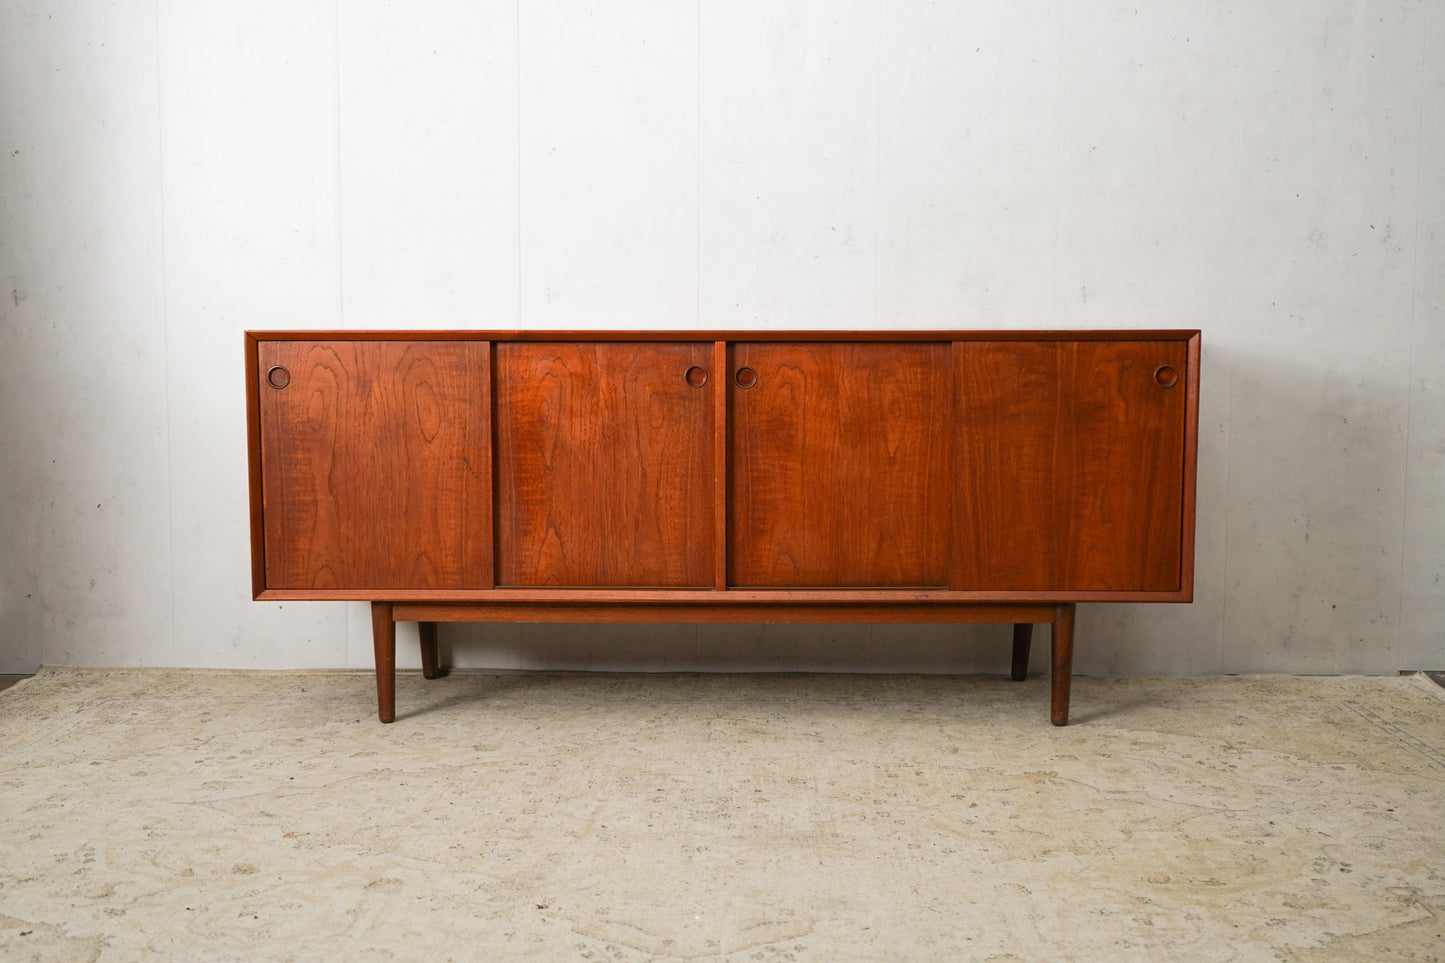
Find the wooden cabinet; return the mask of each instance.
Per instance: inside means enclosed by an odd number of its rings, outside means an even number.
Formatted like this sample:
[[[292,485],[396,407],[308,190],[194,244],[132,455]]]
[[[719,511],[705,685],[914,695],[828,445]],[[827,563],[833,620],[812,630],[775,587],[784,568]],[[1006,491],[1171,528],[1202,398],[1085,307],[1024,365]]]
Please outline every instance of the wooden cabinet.
[[[427,677],[437,676],[435,626],[438,621],[1002,621],[1015,623],[1014,676],[1022,679],[1032,623],[1052,625],[1052,720],[1067,721],[1075,603],[1187,600],[1191,599],[1199,336],[1194,330],[1141,332],[249,332],[246,338],[254,592],[258,599],[364,599],[373,603],[380,716],[394,717],[394,622],[419,621]]]

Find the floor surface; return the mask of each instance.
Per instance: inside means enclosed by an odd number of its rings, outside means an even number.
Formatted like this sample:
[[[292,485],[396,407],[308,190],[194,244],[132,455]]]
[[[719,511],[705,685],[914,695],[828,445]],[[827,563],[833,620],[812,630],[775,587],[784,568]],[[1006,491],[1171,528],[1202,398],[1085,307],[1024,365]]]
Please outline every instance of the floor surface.
[[[1077,678],[1071,726],[1048,726],[1046,679],[815,675],[654,675],[457,673],[435,682],[400,673],[396,724],[378,725],[369,673],[50,669],[0,694],[0,959],[83,960],[419,959],[660,960],[1440,960],[1445,950],[1445,691],[1423,677]]]

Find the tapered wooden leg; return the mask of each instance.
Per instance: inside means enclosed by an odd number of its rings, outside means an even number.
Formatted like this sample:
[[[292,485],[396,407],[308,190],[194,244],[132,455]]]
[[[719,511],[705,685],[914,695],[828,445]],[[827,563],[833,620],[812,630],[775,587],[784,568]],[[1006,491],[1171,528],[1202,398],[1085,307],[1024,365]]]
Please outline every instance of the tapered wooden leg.
[[[446,670],[440,667],[437,628],[437,623],[433,622],[418,622],[423,677],[430,680],[439,678],[446,674]]]
[[[1012,678],[1016,681],[1024,681],[1027,677],[1027,673],[1033,629],[1033,623],[1014,623],[1012,658]]]
[[[1055,620],[1052,625],[1051,694],[1051,721],[1056,726],[1067,726],[1069,712],[1073,647],[1075,605],[1071,603],[1055,605]]]
[[[395,719],[395,626],[392,603],[373,601],[372,606],[372,616],[378,707],[378,715],[381,722],[390,724]]]

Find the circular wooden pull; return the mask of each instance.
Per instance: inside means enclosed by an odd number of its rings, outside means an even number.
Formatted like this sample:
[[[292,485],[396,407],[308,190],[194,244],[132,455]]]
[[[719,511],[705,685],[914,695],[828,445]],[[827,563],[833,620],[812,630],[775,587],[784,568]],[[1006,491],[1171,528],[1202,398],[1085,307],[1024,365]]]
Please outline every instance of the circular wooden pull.
[[[1158,385],[1164,388],[1171,388],[1178,382],[1178,374],[1175,368],[1166,364],[1158,367],[1154,373],[1154,379]]]
[[[690,366],[685,373],[685,380],[688,385],[694,388],[701,388],[708,382],[708,374],[706,370],[698,366]]]
[[[270,368],[267,373],[266,378],[267,382],[273,387],[278,389],[285,388],[289,383],[290,377],[289,372],[285,367],[277,365]]]
[[[745,389],[750,388],[757,384],[758,378],[756,370],[749,366],[743,366],[738,369],[735,374],[735,381],[738,386]]]

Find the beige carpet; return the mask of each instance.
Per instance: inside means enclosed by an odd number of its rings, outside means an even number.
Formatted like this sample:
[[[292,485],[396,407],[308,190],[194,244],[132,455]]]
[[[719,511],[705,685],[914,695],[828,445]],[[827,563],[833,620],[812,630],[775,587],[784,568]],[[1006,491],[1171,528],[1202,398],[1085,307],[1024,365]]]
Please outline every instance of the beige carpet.
[[[1047,681],[951,677],[523,674],[460,673],[432,683],[401,673],[396,725],[375,723],[372,679],[367,673],[48,669],[0,695],[0,960],[398,959],[726,960],[1440,960],[1445,953],[1445,692],[1424,678],[1076,679],[1071,727],[1047,725]]]

